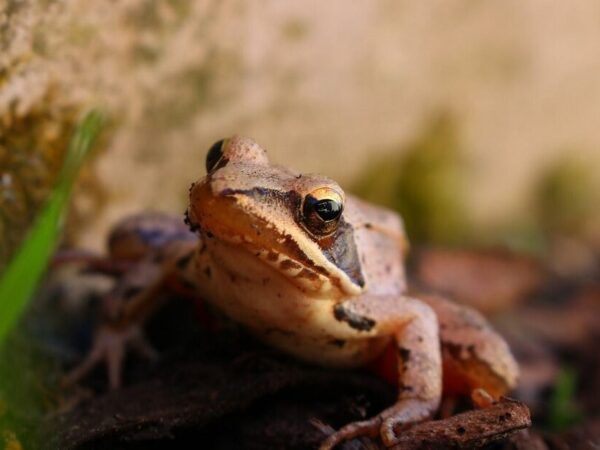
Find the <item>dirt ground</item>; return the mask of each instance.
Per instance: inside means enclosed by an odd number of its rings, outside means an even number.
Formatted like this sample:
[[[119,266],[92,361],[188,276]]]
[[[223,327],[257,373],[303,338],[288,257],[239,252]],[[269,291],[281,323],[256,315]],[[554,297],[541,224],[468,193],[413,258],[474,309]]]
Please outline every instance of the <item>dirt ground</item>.
[[[396,388],[367,370],[337,371],[301,364],[254,341],[245,332],[217,315],[198,316],[193,302],[171,295],[171,301],[153,317],[147,327],[149,338],[162,355],[156,364],[130,356],[125,373],[125,387],[115,392],[107,391],[106,373],[101,367],[76,387],[57,389],[58,376],[45,376],[45,396],[53,406],[36,422],[21,419],[22,430],[33,426],[42,437],[43,448],[84,449],[193,448],[314,448],[331,432],[345,423],[371,416],[395,401]],[[502,251],[427,249],[418,250],[410,265],[413,289],[439,293],[483,309],[506,339],[519,362],[521,375],[518,389],[510,395],[518,400],[506,399],[486,409],[474,410],[466,398],[455,402],[449,397],[436,421],[423,423],[400,432],[401,440],[394,449],[474,449],[532,450],[595,449],[600,443],[600,405],[597,394],[600,388],[600,366],[596,351],[600,336],[600,271],[568,279],[553,277],[538,260]],[[79,360],[89,347],[98,292],[109,288],[83,282],[88,276],[79,271],[66,271],[47,286],[26,322],[29,330],[36,330],[42,353],[58,364],[58,374]],[[383,449],[378,439],[360,438],[340,446],[345,449]],[[482,288],[487,294],[485,305],[480,302]]]

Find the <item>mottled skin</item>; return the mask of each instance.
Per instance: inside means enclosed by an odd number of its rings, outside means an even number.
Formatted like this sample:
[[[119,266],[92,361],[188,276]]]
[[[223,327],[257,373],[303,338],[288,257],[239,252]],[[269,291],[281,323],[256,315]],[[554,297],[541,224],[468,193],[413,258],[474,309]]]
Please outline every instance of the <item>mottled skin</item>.
[[[185,220],[193,232],[185,230],[177,220],[155,215],[137,216],[118,225],[110,236],[110,250],[115,259],[134,262],[104,303],[105,325],[101,327],[91,355],[69,376],[69,382],[79,378],[101,359],[107,359],[112,386],[118,386],[120,364],[127,344],[152,358],[152,351],[142,338],[139,325],[155,307],[156,294],[167,284],[174,282],[193,292],[270,345],[309,362],[336,367],[358,367],[377,358],[392,345],[396,361],[399,390],[397,403],[369,420],[348,425],[329,437],[320,448],[327,449],[355,435],[379,435],[388,446],[395,442],[394,428],[430,418],[438,409],[443,391],[467,394],[481,388],[495,398],[515,387],[518,369],[506,344],[477,312],[434,296],[408,296],[403,261],[407,245],[401,219],[394,213],[346,195],[336,182],[320,176],[303,175],[269,163],[265,151],[250,139],[235,137],[215,144],[207,157],[209,173],[190,188],[190,201]],[[340,211],[315,212],[313,201],[322,200],[332,208],[340,207]]]

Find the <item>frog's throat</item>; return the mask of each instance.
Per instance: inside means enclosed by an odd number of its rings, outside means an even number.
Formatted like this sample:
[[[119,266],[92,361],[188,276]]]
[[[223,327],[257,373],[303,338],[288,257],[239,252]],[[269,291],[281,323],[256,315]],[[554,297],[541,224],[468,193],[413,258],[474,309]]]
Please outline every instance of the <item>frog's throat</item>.
[[[343,294],[350,295],[358,295],[364,290],[365,284],[351,226],[342,220],[336,234],[320,241],[309,234],[295,222],[295,208],[300,199],[294,197],[294,193],[275,192],[262,189],[256,189],[249,191],[237,191],[227,190],[214,195],[207,183],[198,183],[192,188],[188,213],[192,225],[199,227],[205,235],[215,237],[225,242],[242,246],[259,258],[282,273],[303,288],[321,292],[331,284]],[[286,205],[287,211],[283,208],[276,220],[269,220],[268,211],[261,210],[260,205],[266,204],[264,196],[277,196],[278,205]]]

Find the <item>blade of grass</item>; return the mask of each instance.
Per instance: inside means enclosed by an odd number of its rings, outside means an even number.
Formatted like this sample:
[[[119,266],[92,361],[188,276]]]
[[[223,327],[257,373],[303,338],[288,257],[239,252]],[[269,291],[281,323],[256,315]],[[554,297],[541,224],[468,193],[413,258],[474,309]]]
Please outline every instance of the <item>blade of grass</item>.
[[[576,402],[577,382],[578,381],[577,372],[571,367],[562,367],[557,379],[550,401],[549,421],[550,429],[554,431],[562,431],[571,427],[581,421],[583,417],[582,413]]]
[[[46,205],[41,212],[28,235],[0,278],[0,345],[24,310],[46,268],[59,239],[63,213],[67,205],[72,186],[79,170],[93,142],[99,133],[102,123],[102,116],[95,110],[86,115],[78,125],[70,142],[66,158],[57,183]]]

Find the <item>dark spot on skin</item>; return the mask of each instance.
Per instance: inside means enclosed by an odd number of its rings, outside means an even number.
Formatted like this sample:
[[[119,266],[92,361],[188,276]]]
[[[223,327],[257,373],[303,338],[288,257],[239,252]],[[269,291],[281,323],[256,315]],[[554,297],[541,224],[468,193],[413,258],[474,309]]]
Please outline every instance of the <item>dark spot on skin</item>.
[[[319,279],[319,277],[316,273],[305,268],[304,268],[295,276],[298,278],[306,278],[312,281],[315,281]]]
[[[206,231],[206,237],[209,238],[209,239],[214,237],[214,236],[210,231]]]
[[[403,347],[399,347],[398,350],[399,355],[403,362],[407,362],[410,358],[411,351],[410,350]]]
[[[418,336],[417,339],[418,342],[421,343],[423,342],[423,338],[422,336]]]
[[[385,265],[385,270],[386,274],[390,274],[391,270],[391,266],[388,264]]]
[[[285,271],[286,270],[299,269],[301,266],[293,261],[288,259],[280,262],[280,268]]]
[[[132,298],[138,294],[143,291],[143,288],[139,286],[131,286],[126,289],[125,290],[123,294],[123,298],[128,299]]]
[[[376,324],[374,320],[364,317],[352,312],[347,310],[343,305],[336,305],[334,308],[334,316],[336,320],[346,322],[351,327],[357,330],[362,331],[368,331],[372,329]]]
[[[408,363],[410,359],[411,355],[411,351],[408,349],[404,347],[399,347],[398,349],[398,353],[400,361],[403,367],[399,368],[400,373],[402,373],[406,371]]]
[[[193,252],[189,252],[177,260],[176,263],[177,268],[181,269],[182,270],[187,266],[191,259],[193,255]]]
[[[341,339],[334,339],[330,341],[330,344],[339,348],[343,348],[345,346],[346,342],[345,340]]]
[[[370,223],[366,223],[364,224],[365,228],[370,229],[372,228],[372,224]]]
[[[443,348],[447,350],[454,358],[459,359],[461,359],[459,357],[462,352],[463,348],[463,346],[459,344],[455,344],[447,342],[442,342]]]
[[[406,366],[407,366],[410,359],[410,350],[404,347],[398,347],[398,353],[399,365],[398,370],[401,374],[402,373],[406,372]]]
[[[466,429],[465,428],[461,426],[462,427],[458,427],[456,431],[458,435],[464,435],[466,433]]]
[[[270,261],[274,262],[278,260],[278,254],[272,251],[269,251],[268,256],[267,254],[267,259]]]
[[[211,277],[211,270],[210,266],[207,266],[203,271],[203,272],[206,276],[206,277],[210,279]]]

